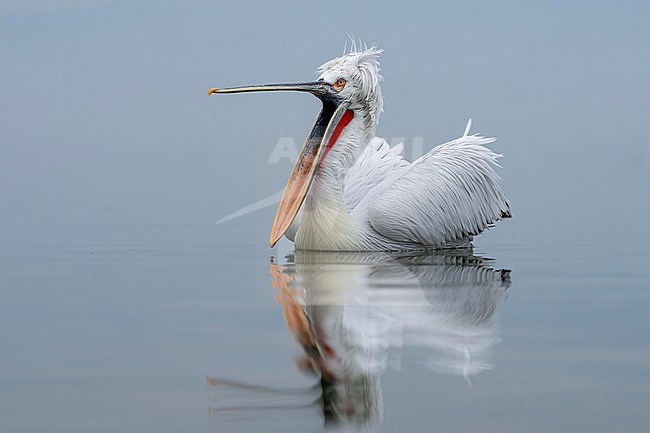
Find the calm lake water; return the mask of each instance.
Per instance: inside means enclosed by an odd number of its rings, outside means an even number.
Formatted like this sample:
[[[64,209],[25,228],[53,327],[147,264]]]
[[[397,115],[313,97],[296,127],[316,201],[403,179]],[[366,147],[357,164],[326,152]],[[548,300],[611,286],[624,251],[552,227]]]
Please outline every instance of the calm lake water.
[[[648,432],[650,397],[650,291],[650,252],[642,240],[584,236],[568,233],[538,234],[536,240],[509,233],[506,222],[476,242],[474,250],[423,255],[293,254],[288,243],[272,250],[264,246],[266,224],[249,218],[218,226],[207,224],[128,224],[100,227],[19,226],[1,231],[0,258],[0,432],[316,432],[325,430],[399,432]]]

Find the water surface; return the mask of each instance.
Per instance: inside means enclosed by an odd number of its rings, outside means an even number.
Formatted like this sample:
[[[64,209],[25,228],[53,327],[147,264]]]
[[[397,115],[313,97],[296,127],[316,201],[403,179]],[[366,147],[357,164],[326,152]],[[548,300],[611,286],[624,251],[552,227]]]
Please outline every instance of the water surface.
[[[455,432],[510,432],[533,431],[579,432],[646,431],[650,384],[648,251],[637,241],[527,242],[491,233],[472,250],[422,255],[293,253],[288,244],[270,251],[244,223],[227,226],[164,224],[126,224],[102,227],[44,227],[32,230],[4,230],[0,253],[2,302],[0,306],[0,430],[10,432],[198,432],[370,431]]]

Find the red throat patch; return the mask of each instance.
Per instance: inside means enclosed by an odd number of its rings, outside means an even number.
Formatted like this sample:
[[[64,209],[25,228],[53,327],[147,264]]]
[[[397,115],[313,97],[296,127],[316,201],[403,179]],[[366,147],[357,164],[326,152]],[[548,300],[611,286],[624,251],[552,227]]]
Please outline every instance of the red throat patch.
[[[353,111],[348,109],[342,116],[335,128],[324,151],[323,155],[319,164],[319,166],[321,165],[328,153],[334,145],[338,139],[344,128],[350,123],[354,116]]]

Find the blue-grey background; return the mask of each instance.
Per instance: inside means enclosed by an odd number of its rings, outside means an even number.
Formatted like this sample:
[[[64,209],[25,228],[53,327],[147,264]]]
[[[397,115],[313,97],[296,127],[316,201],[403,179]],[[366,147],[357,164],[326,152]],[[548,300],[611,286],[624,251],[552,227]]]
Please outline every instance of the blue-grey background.
[[[294,344],[273,301],[266,263],[273,251],[265,247],[274,207],[217,226],[213,223],[229,213],[280,190],[291,167],[289,159],[266,163],[279,139],[290,136],[299,146],[320,106],[316,99],[304,94],[256,94],[208,98],[208,87],[313,79],[316,66],[341,53],[350,33],[382,48],[385,108],[377,134],[386,138],[405,137],[407,148],[421,136],[427,148],[460,135],[469,116],[475,121],[473,131],[499,137],[493,148],[503,154],[502,185],[512,204],[514,217],[477,239],[478,252],[513,270],[512,294],[502,311],[503,348],[493,375],[485,374],[498,396],[482,399],[474,393],[471,409],[462,406],[466,391],[453,379],[410,372],[387,377],[386,408],[393,402],[418,431],[430,431],[427,421],[408,412],[403,401],[422,380],[437,388],[450,381],[459,386],[458,406],[437,421],[443,430],[463,431],[545,431],[641,431],[648,394],[648,279],[650,148],[647,127],[650,116],[650,3],[642,1],[565,2],[287,1],[266,2],[57,0],[0,1],[0,341],[0,406],[3,431],[217,431],[207,415],[205,374],[297,380],[289,359]],[[508,402],[513,413],[493,402],[495,397]],[[387,408],[385,431],[396,419]],[[551,415],[537,412],[545,404]]]
[[[224,214],[280,189],[291,163],[265,164],[279,137],[293,137],[299,146],[318,110],[318,101],[303,94],[243,95],[220,99],[206,97],[208,87],[312,79],[316,66],[341,53],[349,32],[385,49],[383,60],[385,111],[377,135],[389,137],[422,137],[430,146],[458,136],[471,116],[475,131],[500,138],[495,148],[506,155],[501,174],[517,217],[502,231],[517,227],[524,233],[552,229],[563,223],[577,229],[599,222],[603,230],[649,235],[643,216],[648,210],[650,148],[645,127],[650,111],[648,2],[451,2],[444,4],[425,2],[286,2],[56,1],[0,2],[2,134],[1,213],[4,225],[100,224],[121,219],[173,220],[180,213],[197,220],[216,221]]]

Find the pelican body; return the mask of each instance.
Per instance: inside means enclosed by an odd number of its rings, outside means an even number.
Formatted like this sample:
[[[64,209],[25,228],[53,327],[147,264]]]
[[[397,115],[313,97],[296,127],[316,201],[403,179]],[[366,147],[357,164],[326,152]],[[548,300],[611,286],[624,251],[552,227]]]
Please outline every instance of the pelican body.
[[[494,169],[500,156],[484,146],[496,140],[469,134],[470,122],[462,137],[436,147],[412,163],[405,161],[401,155],[403,144],[390,147],[386,141],[374,136],[383,108],[378,57],[383,52],[375,46],[358,51],[354,46],[351,51],[320,66],[318,81],[292,84],[272,84],[209,90],[208,94],[219,94],[266,91],[298,91],[311,93],[320,99],[323,105],[301,150],[288,180],[271,230],[270,243],[272,248],[283,235],[294,242],[297,250],[336,251],[399,251],[467,247],[475,236],[501,219],[511,216],[508,202],[498,184],[499,178]]]

